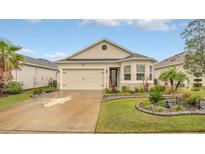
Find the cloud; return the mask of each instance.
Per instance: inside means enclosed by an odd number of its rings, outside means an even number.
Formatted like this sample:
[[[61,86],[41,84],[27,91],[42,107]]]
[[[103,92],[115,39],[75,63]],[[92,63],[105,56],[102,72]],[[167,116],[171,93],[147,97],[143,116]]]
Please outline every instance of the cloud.
[[[38,55],[36,51],[29,49],[22,48],[21,50],[17,51],[17,53],[27,56],[31,57],[38,58]]]
[[[135,25],[139,28],[146,30],[151,30],[162,31],[166,31],[175,30],[176,29],[175,25],[171,24],[171,20],[164,20],[166,19],[162,20],[156,19],[145,20],[139,19],[141,20],[135,20],[133,21],[133,25]]]
[[[189,23],[187,22],[183,22],[179,24],[181,25],[179,26],[186,27],[187,27]]]
[[[38,23],[44,21],[41,19],[31,19],[27,20],[33,23]]]
[[[125,20],[116,19],[112,19],[108,20],[104,19],[93,19],[95,20],[90,19],[86,19],[82,21],[82,25],[86,25],[84,26],[91,25],[98,25],[109,26],[113,27],[120,26],[124,21]]]
[[[53,53],[45,54],[44,53],[43,57],[48,59],[51,60],[57,60],[65,57],[65,54],[62,52],[51,52]]]
[[[83,26],[94,25],[99,25],[111,27],[116,27],[125,25],[132,26],[133,26],[140,29],[154,31],[166,31],[175,30],[176,28],[176,26],[170,22],[173,20],[163,19],[151,19],[147,20],[143,19],[93,19],[95,20],[90,19],[86,19],[81,22],[81,23]]]
[[[62,52],[52,52],[44,54],[40,54],[43,52],[38,52],[31,49],[27,49],[23,48],[21,50],[17,51],[17,53],[27,56],[35,58],[40,58],[47,59],[52,61],[64,58],[66,55]]]
[[[20,54],[32,54],[36,52],[30,49],[27,49],[23,48],[17,52]]]

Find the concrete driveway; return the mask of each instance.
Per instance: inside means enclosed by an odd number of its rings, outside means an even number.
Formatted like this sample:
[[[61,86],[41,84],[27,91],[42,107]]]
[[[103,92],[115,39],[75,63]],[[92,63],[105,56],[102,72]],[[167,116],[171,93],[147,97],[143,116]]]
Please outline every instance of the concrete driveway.
[[[17,105],[6,109],[0,110],[0,133],[8,133],[17,132],[22,133],[26,132],[30,133],[41,132],[47,133],[45,132],[67,133],[65,132],[76,133],[95,133],[96,124],[100,108],[102,97],[102,91],[60,91],[52,93],[36,98],[32,99],[22,104]]]

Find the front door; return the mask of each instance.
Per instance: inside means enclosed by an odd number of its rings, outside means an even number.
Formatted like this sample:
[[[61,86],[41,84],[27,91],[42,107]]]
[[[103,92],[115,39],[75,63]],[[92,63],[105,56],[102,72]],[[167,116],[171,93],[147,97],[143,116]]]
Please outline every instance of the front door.
[[[117,69],[115,68],[111,68],[110,71],[110,85],[112,88],[113,83],[117,88]]]

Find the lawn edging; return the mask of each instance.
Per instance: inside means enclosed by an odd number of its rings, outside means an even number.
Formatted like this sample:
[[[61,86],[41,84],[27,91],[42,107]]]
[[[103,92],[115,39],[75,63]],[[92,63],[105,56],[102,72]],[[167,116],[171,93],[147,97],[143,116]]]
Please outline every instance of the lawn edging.
[[[149,98],[149,95],[145,94],[141,94],[137,95],[115,95],[107,96],[103,96],[103,102],[109,101],[117,99],[122,99],[137,98]],[[181,94],[177,94],[173,95],[163,95],[163,97],[168,98],[176,98],[177,96],[181,96]]]
[[[148,114],[159,116],[173,116],[188,115],[205,115],[205,111],[186,111],[170,112],[159,112],[147,110],[141,107],[140,108],[140,103],[142,102],[136,102],[135,107],[137,110]]]
[[[105,102],[118,99],[123,99],[136,98],[148,98],[148,95],[133,95],[129,96],[130,95],[126,96],[103,96],[103,98],[102,102]]]

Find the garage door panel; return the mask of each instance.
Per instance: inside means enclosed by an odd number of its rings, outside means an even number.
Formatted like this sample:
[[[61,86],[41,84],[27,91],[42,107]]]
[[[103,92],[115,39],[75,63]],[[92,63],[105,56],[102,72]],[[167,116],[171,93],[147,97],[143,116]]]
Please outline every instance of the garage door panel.
[[[69,69],[71,70],[63,70],[63,89],[77,89],[100,90],[104,88],[104,70],[102,69],[79,69],[75,70]]]

